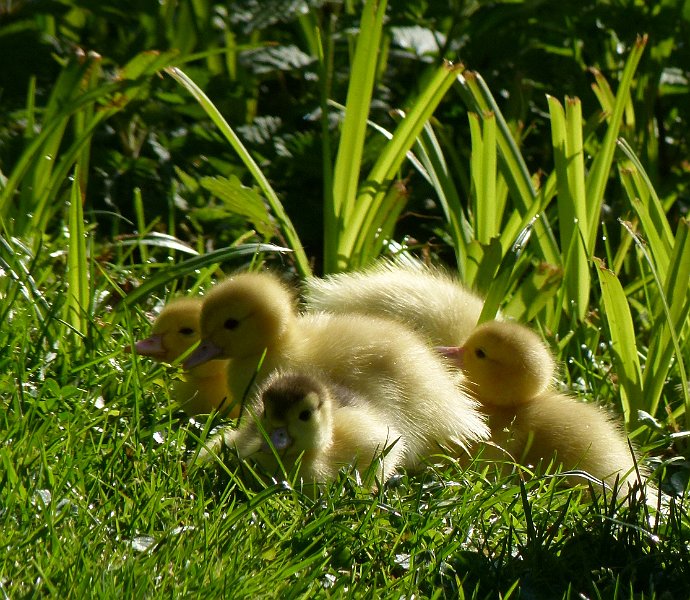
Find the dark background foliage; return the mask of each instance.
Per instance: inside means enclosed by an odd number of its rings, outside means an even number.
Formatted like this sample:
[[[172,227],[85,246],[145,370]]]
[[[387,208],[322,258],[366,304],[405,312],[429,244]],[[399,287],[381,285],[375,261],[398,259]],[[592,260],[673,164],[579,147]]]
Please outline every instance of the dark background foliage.
[[[310,256],[319,258],[322,242],[323,178],[319,98],[324,85],[330,99],[345,102],[353,30],[358,27],[358,13],[346,2],[137,2],[85,1],[6,2],[0,20],[0,158],[0,169],[7,176],[27,142],[25,110],[30,81],[35,78],[35,105],[40,108],[46,101],[62,65],[80,49],[100,54],[104,79],[117,79],[118,70],[141,51],[175,49],[184,67],[237,130],[282,199]],[[390,2],[380,73],[370,119],[389,129],[395,125],[388,111],[407,105],[427,67],[447,57],[481,73],[496,96],[502,98],[504,115],[522,136],[522,150],[531,172],[552,168],[546,93],[581,97],[586,117],[598,108],[591,88],[593,67],[613,82],[637,33],[649,33],[650,43],[638,72],[634,142],[663,201],[676,202],[675,216],[687,211],[688,130],[689,10],[684,2],[433,2]],[[96,132],[92,151],[86,211],[93,210],[102,237],[133,230],[133,190],[140,188],[148,217],[159,217],[159,229],[166,229],[174,214],[181,226],[175,234],[190,240],[201,234],[215,246],[239,236],[246,223],[222,208],[204,189],[189,184],[206,174],[245,175],[243,167],[195,103],[168,78],[152,78],[144,91]],[[409,211],[424,218],[402,218],[398,231],[426,242],[442,227],[440,213],[424,183],[407,166],[401,175],[409,178]],[[457,94],[450,92],[435,115],[449,133],[464,172],[470,149],[466,109]],[[335,49],[326,82],[320,80],[313,41],[304,20],[315,19],[324,33],[323,43]],[[616,212],[616,191],[612,189],[607,206]],[[364,160],[375,158],[375,143]],[[339,113],[332,113],[334,130]]]

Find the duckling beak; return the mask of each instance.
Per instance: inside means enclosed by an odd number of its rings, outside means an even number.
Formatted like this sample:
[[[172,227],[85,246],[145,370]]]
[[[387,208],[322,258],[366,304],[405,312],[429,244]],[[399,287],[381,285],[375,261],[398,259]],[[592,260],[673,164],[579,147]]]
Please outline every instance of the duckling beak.
[[[290,436],[285,427],[280,427],[271,432],[269,437],[273,445],[276,449],[280,451],[284,450],[292,445],[293,441]]]
[[[212,342],[202,340],[195,350],[191,353],[183,363],[183,369],[186,370],[196,367],[222,355],[222,349]]]
[[[452,346],[436,346],[435,350],[442,355],[448,358],[458,367],[463,368],[464,364],[464,355],[465,351],[464,347]]]
[[[165,355],[166,351],[162,343],[162,335],[154,335],[145,339],[137,341],[134,346],[137,353],[143,356],[158,357]],[[125,352],[132,352],[132,347],[128,345],[124,349]]]

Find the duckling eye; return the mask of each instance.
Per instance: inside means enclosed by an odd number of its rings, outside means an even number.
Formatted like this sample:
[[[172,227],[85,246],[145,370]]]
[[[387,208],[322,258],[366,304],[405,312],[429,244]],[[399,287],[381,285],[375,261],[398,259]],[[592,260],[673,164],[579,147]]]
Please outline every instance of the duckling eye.
[[[311,416],[311,411],[307,410],[304,410],[299,413],[298,418],[303,421],[305,421],[305,422],[309,420]]]
[[[194,329],[190,327],[184,327],[179,330],[180,335],[181,334],[186,336],[194,334]]]
[[[479,348],[478,347],[475,351],[476,358],[483,359],[486,357],[486,354],[483,349]]]
[[[228,318],[224,323],[224,328],[229,330],[233,330],[237,328],[239,324],[239,320],[232,318]]]

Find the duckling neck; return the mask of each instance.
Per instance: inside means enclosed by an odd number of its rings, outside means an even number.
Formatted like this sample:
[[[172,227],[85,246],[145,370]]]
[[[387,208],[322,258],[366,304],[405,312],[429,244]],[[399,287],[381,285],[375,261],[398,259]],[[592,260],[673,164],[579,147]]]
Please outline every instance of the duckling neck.
[[[222,360],[213,360],[192,368],[185,372],[186,377],[196,379],[216,378],[224,375],[226,368],[226,363]]]

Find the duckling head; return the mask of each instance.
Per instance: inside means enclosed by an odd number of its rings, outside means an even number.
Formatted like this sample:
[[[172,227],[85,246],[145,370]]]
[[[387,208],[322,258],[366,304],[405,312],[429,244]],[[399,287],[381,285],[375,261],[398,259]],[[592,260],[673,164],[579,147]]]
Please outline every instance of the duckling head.
[[[200,340],[200,318],[202,302],[200,298],[179,298],[168,303],[163,309],[152,325],[151,335],[147,338],[137,341],[134,346],[138,354],[149,357],[161,362],[171,363]],[[126,352],[132,349],[127,347]]]
[[[259,395],[264,407],[262,424],[273,445],[279,452],[296,456],[302,453],[322,448],[330,443],[332,434],[332,420],[330,395],[325,385],[316,377],[307,373],[278,372],[271,376],[262,388]]]
[[[469,386],[482,403],[503,406],[515,406],[528,402],[544,391],[549,385],[554,374],[555,365],[553,357],[541,339],[535,332],[521,324],[503,321],[491,321],[478,326],[472,333],[459,353],[458,362],[466,374]]]
[[[205,297],[202,306],[200,323],[201,341],[198,347],[185,361],[184,366],[187,370],[212,359],[239,359],[261,355],[265,349],[269,350],[279,344],[295,317],[292,295],[275,276],[265,273],[242,273],[214,286]]]

